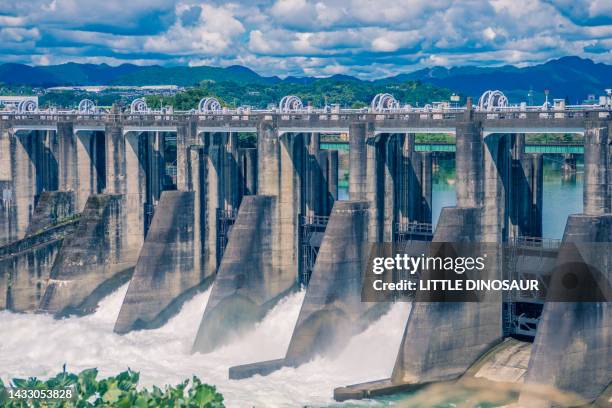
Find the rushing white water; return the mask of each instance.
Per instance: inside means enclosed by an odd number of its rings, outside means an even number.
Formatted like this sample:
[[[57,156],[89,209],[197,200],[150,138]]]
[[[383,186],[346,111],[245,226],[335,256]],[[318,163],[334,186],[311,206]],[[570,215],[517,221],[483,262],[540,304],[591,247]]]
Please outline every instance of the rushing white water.
[[[353,339],[336,358],[320,358],[297,368],[285,368],[265,377],[258,376],[240,381],[228,380],[228,367],[235,365],[284,357],[304,296],[304,292],[293,294],[284,299],[249,333],[237,341],[209,354],[191,354],[190,350],[204,310],[210,291],[199,294],[185,304],[179,314],[160,329],[134,332],[121,336],[113,333],[112,329],[127,289],[127,284],[102,301],[96,313],[85,317],[56,320],[47,315],[29,315],[0,312],[0,378],[35,376],[47,377],[58,372],[65,362],[69,371],[77,372],[85,368],[98,367],[101,376],[113,375],[128,368],[141,372],[141,384],[145,386],[175,384],[195,374],[205,382],[216,385],[225,398],[227,407],[270,407],[323,406],[332,402],[332,388],[352,383],[389,377],[394,362],[409,309],[408,303],[394,305],[389,313]]]

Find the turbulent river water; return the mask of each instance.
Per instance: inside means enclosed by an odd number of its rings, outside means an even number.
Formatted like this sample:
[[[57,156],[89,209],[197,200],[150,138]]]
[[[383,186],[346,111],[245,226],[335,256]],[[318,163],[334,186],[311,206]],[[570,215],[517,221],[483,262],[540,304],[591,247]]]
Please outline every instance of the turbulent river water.
[[[209,295],[209,291],[197,295],[185,304],[179,313],[160,329],[134,332],[122,336],[113,334],[112,330],[128,285],[104,299],[95,313],[89,316],[55,320],[48,315],[18,314],[0,311],[0,325],[2,336],[0,347],[0,378],[37,376],[45,377],[58,373],[65,362],[72,372],[97,366],[101,376],[113,375],[128,368],[141,372],[141,385],[175,384],[195,374],[206,382],[216,385],[223,394],[228,407],[276,407],[325,406],[332,403],[333,387],[388,377],[391,372],[409,310],[409,303],[396,304],[388,313],[362,333],[356,336],[336,358],[320,358],[297,368],[286,368],[265,377],[258,376],[240,381],[228,380],[228,368],[234,365],[284,357],[305,292],[295,293],[282,300],[252,331],[237,341],[209,354],[191,354],[190,350]]]
[[[228,407],[278,407],[327,406],[332,404],[332,390],[338,386],[389,377],[395,360],[410,306],[406,303],[394,305],[388,313],[362,333],[354,337],[341,353],[333,358],[320,358],[297,368],[285,368],[268,376],[236,381],[228,381],[228,367],[235,365],[284,357],[304,296],[304,292],[295,293],[282,300],[252,331],[240,339],[210,354],[191,354],[190,350],[209,295],[209,291],[197,295],[185,304],[179,313],[160,329],[134,332],[122,336],[114,334],[112,330],[127,289],[127,284],[104,299],[93,315],[55,320],[47,315],[0,312],[0,378],[37,376],[46,377],[59,372],[64,364],[73,372],[97,366],[101,376],[112,375],[129,368],[140,372],[142,386],[176,384],[193,375],[217,386],[224,396]],[[553,238],[561,238],[566,215],[582,211],[582,173],[568,181],[561,178],[558,163],[546,163],[544,186],[544,235]],[[453,165],[450,171],[435,179],[433,203],[434,224],[442,207],[455,204]],[[346,192],[341,192],[340,197],[346,196]]]

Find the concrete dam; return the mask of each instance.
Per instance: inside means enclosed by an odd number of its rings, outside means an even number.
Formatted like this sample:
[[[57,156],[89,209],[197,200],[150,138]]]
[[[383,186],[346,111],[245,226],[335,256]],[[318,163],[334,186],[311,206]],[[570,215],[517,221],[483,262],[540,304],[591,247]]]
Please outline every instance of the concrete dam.
[[[255,327],[276,304],[302,287],[307,290],[284,358],[232,366],[227,376],[237,380],[302,365],[318,356],[339,353],[354,336],[370,327],[397,301],[412,301],[393,369],[381,380],[337,388],[333,397],[338,400],[369,398],[417,389],[428,384],[464,379],[483,367],[514,367],[520,359],[516,381],[573,392],[589,402],[609,393],[612,362],[610,284],[612,225],[612,111],[609,106],[510,106],[499,91],[485,93],[474,106],[469,98],[465,107],[403,107],[389,94],[377,95],[368,109],[305,108],[297,96],[284,97],[276,110],[224,109],[215,98],[205,98],[190,112],[148,109],[144,100],[135,100],[128,109],[104,111],[87,102],[74,111],[42,110],[31,104],[0,113],[0,311],[48,313],[56,317],[92,314],[103,297],[129,282],[113,331],[119,334],[160,328],[200,291],[211,290],[192,346],[193,352],[211,353]],[[416,293],[412,299],[362,300],[371,245],[386,243],[413,254],[434,253],[444,243],[494,244],[495,267],[486,271],[489,279],[532,279],[541,282],[544,292],[505,293],[484,302],[431,302]],[[559,142],[541,142],[537,149],[528,143],[528,134],[581,134],[580,150],[559,151],[566,167],[573,168],[576,154],[584,155],[583,212],[567,217],[562,241],[542,237],[543,156],[559,148]],[[454,136],[457,206],[443,208],[436,226],[432,225],[432,162],[437,150],[418,143],[415,136],[442,133]],[[568,286],[558,271],[582,261],[598,271],[598,294],[594,298],[563,300],[549,296]],[[339,200],[339,150],[322,149],[322,137],[348,134],[348,200]],[[520,391],[517,403],[528,408],[555,406],[542,396]]]

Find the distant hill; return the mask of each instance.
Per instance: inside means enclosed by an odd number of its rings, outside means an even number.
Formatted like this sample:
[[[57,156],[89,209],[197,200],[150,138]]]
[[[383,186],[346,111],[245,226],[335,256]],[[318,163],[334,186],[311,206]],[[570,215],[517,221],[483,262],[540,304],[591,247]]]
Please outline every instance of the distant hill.
[[[476,96],[489,89],[499,89],[515,102],[527,100],[527,94],[532,88],[539,104],[542,100],[544,89],[550,89],[550,98],[568,98],[571,104],[585,99],[588,94],[602,95],[605,88],[612,88],[612,66],[577,57],[564,57],[559,59],[549,61],[543,64],[520,68],[508,65],[499,67],[457,67],[451,68],[435,67],[380,80],[380,82],[387,83],[409,80],[416,80],[451,89],[462,94]]]
[[[550,89],[550,98],[567,98],[572,103],[584,100],[588,94],[601,95],[605,88],[612,87],[612,66],[577,57],[564,57],[541,64],[522,68],[507,65],[499,67],[481,67],[469,66],[448,68],[442,67],[435,67],[373,81],[374,84],[387,85],[409,81],[418,81],[449,89],[464,95],[478,96],[487,89],[498,89],[506,93],[513,102],[527,101],[527,94],[531,88],[535,96],[534,103],[541,103],[544,89]],[[241,84],[253,84],[266,85],[282,83],[308,85],[315,83],[317,78],[307,77],[288,77],[282,80],[277,77],[264,77],[244,66],[232,66],[224,68],[203,66],[199,67],[185,67],[140,66],[127,64],[114,67],[104,64],[99,65],[70,63],[58,65],[34,67],[13,63],[0,65],[0,83],[11,85],[42,86],[81,85],[156,85],[169,84],[183,86],[192,86],[206,80],[218,82],[229,81]],[[366,82],[347,75],[336,75],[328,79],[335,82]]]
[[[139,66],[131,64],[125,64],[114,67],[104,64],[99,65],[70,63],[37,67],[31,67],[27,65],[10,63],[0,65],[0,83],[11,85],[23,85],[49,87],[54,86],[103,85],[168,85],[191,86],[196,85],[205,80],[222,81],[230,81],[240,83],[257,83],[262,84],[275,83],[281,80],[277,77],[263,77],[248,68],[241,66],[232,66],[224,68],[203,66],[199,67],[192,67],[182,66],[178,67],[146,66]]]

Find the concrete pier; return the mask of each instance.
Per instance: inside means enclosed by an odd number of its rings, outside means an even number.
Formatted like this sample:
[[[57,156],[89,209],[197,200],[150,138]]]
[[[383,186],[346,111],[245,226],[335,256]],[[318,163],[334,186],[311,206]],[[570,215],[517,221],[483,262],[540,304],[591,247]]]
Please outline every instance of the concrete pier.
[[[307,290],[306,295],[285,358],[278,360],[249,364],[230,368],[229,375],[231,379],[247,378],[256,374],[265,375],[284,366],[297,366],[306,362],[318,355],[335,353],[345,345],[351,337],[365,328],[376,315],[371,309],[385,304],[367,303],[361,301],[361,294],[363,283],[363,274],[368,254],[367,231],[367,201],[340,201],[335,203]]]
[[[370,210],[369,223],[369,239],[373,242],[391,242],[394,238],[396,225],[410,222],[431,223],[432,171],[431,153],[418,153],[414,151],[414,134],[379,134],[375,136],[371,130],[371,123],[356,123],[350,125],[349,174],[349,195],[352,200],[364,199],[368,201]]]
[[[399,220],[399,188],[403,174],[401,165],[402,161],[399,151],[401,142],[400,135],[394,134],[386,135],[384,150],[384,177],[383,208],[383,242],[392,242],[394,237],[395,227]]]
[[[152,204],[147,202],[147,181],[146,160],[145,155],[147,151],[146,143],[148,143],[148,138],[146,133],[138,132],[128,132],[125,136],[125,178],[126,222],[128,245],[131,247],[140,249],[144,241],[145,235],[145,204]]]
[[[58,316],[73,314],[84,314],[92,312],[101,298],[130,278],[136,259],[134,255],[126,245],[122,197],[118,195],[91,195],[82,214],[76,231],[65,240],[52,268],[47,286],[39,307],[40,311],[52,313]]]
[[[45,192],[41,193],[30,223],[26,232],[26,236],[32,235],[64,221],[77,213],[75,195],[73,191],[54,191],[52,192]]]
[[[201,245],[194,220],[195,192],[165,191],[162,195],[137,263],[114,329],[115,333],[125,333],[131,330],[156,328],[164,324],[168,318],[177,312],[185,299],[191,295],[206,282],[200,270],[200,257]]]
[[[105,157],[106,193],[113,194],[126,194],[126,185],[125,181],[126,177],[126,140],[123,136],[123,128],[119,125],[109,123],[105,125]]]
[[[304,182],[302,183],[303,205],[302,212],[305,216],[310,217],[317,215],[323,215],[322,200],[318,199],[321,195],[322,189],[327,189],[323,175],[322,165],[325,166],[326,162],[326,158],[321,155],[320,146],[320,134],[315,133],[305,135],[305,142],[306,146],[302,172]],[[327,196],[327,190],[323,193]]]
[[[525,134],[514,134],[510,135],[511,150],[511,158],[509,178],[507,182],[509,189],[507,200],[509,231],[508,235],[513,238],[524,237],[542,237],[543,176],[543,154],[530,154],[524,153],[525,145]]]
[[[389,394],[405,390],[415,389],[431,382],[455,379],[465,372],[482,354],[502,339],[501,296],[480,302],[432,302],[423,297],[417,292],[417,299],[414,303],[406,326],[391,378],[373,382],[338,388],[334,390],[334,399],[341,401],[350,399]],[[479,243],[481,239],[482,208],[443,208],[429,253],[434,256],[438,247],[435,243]],[[493,264],[482,279],[496,279],[502,272]],[[428,277],[429,271],[423,271],[424,276]]]
[[[523,229],[526,235],[533,237],[542,237],[542,221],[543,199],[543,154],[527,154],[524,161],[523,168],[527,183],[529,195],[524,199],[526,204],[524,219]]]
[[[458,123],[456,130],[456,180],[457,206],[463,208],[471,208],[481,207],[484,202],[484,147],[480,123],[473,121]]]
[[[249,195],[253,195],[257,193],[257,148],[240,148],[238,152],[239,154],[239,161],[240,165],[239,168],[241,191],[240,189],[241,196]]]
[[[609,246],[612,239],[612,214],[604,215],[573,215],[569,217],[557,261],[559,268],[558,273],[552,276],[551,289],[561,293],[571,293],[573,287],[566,284],[567,267],[561,268],[564,264],[571,265],[572,272],[579,273],[578,262],[588,265],[588,274],[600,274],[600,276],[593,275],[599,284],[599,290],[607,301],[549,301],[545,303],[534,344],[526,377],[526,383],[530,385],[553,386],[565,391],[575,392],[589,402],[596,400],[608,387],[612,373],[612,340],[609,334],[612,329],[612,310],[609,267],[612,257]],[[519,398],[519,406],[533,408],[549,408],[553,404],[532,394],[524,393]],[[579,285],[584,278],[579,276]]]
[[[224,204],[222,208],[226,211],[234,213],[238,210],[241,198],[239,188],[239,167],[238,138],[238,134],[234,132],[229,132],[225,134],[222,152],[223,173],[223,198]]]
[[[24,238],[40,193],[44,191],[58,190],[58,181],[57,158],[58,153],[57,138],[54,131],[34,131],[20,131],[13,134],[4,132],[3,141],[3,148],[7,145],[6,138],[10,139],[10,158],[3,152],[4,160],[10,160],[10,165],[5,161],[3,165],[4,169],[5,187],[3,194],[3,203],[5,217],[3,222],[7,231],[8,240]],[[8,180],[8,171],[11,171],[10,184]]]
[[[227,202],[223,198],[225,193],[233,193],[240,200],[237,183],[231,186],[220,185],[219,173],[223,174],[224,161],[228,159],[218,145],[212,144],[207,147],[201,146],[190,146],[187,152],[188,159],[186,177],[186,187],[189,191],[167,191],[162,193],[162,197],[142,249],[115,328],[116,333],[125,333],[132,330],[158,327],[179,310],[182,303],[197,291],[202,290],[211,283],[216,273],[221,251],[218,233],[219,212]]]
[[[483,219],[481,225],[483,242],[500,243],[506,239],[507,235],[507,215],[508,209],[506,204],[508,199],[509,157],[508,143],[509,141],[507,135],[499,134],[495,134],[484,137],[484,146],[482,147],[484,160],[484,171],[482,175],[484,184],[484,198],[482,210]]]
[[[58,122],[57,126],[58,154],[58,185],[60,190],[67,191],[71,191],[75,192],[75,204],[78,212],[82,211],[88,196],[79,195],[80,190],[79,185],[80,184],[78,160],[78,141],[72,122]]]
[[[369,206],[369,218],[368,237],[371,242],[383,242],[384,236],[385,194],[385,172],[386,162],[385,157],[386,145],[386,137],[382,135],[377,135],[376,137],[370,138],[366,141],[366,179],[365,177],[366,187],[365,193]]]
[[[33,215],[33,219],[25,238],[0,247],[0,310],[5,309],[18,312],[30,312],[36,310],[43,294],[53,265],[66,236],[73,234],[78,223],[78,219],[74,213],[74,194],[70,192],[42,192]]]
[[[303,152],[302,169],[300,169],[300,173],[302,204],[299,212],[306,217],[321,216],[328,216],[331,212],[334,201],[337,199],[338,167],[338,155],[337,151],[330,150],[320,151],[320,135],[317,133],[304,135],[305,148]]]
[[[368,127],[367,123],[352,123],[349,128],[349,196],[351,200],[362,200],[366,199],[367,178],[366,177],[366,142],[368,138]]]
[[[224,195],[224,188],[222,184],[223,177],[222,160],[221,156],[223,147],[218,144],[211,144],[196,152],[199,157],[194,156],[195,152],[191,150],[189,174],[190,179],[189,184],[191,188],[200,192],[201,201],[200,206],[201,222],[204,226],[203,231],[203,243],[204,247],[203,268],[207,271],[216,271],[221,261],[221,256],[219,244],[217,238],[219,215],[219,211],[223,211],[225,202]],[[196,181],[199,178],[201,184],[198,189]]]
[[[278,263],[279,256],[286,255],[279,250],[277,214],[278,197],[257,195],[244,197],[233,227],[232,232],[214,283],[193,347],[194,352],[209,352],[233,339],[252,326],[264,316],[268,309],[295,286],[296,268],[287,269]]]
[[[420,300],[417,291],[417,301],[413,305],[405,330],[391,378],[375,382],[339,388],[334,391],[334,397],[339,400],[385,394],[418,387],[431,382],[455,379],[464,373],[483,353],[502,340],[502,302],[501,295],[479,302],[428,302],[425,298]],[[457,188],[458,206],[454,208],[444,208],[441,213],[430,250],[435,252],[440,243],[475,243],[488,242],[494,245],[502,242],[505,198],[504,174],[498,171],[497,166],[507,167],[503,137],[493,135],[484,140],[478,123],[468,121],[457,126]],[[501,279],[501,247],[491,252],[484,279]],[[431,272],[423,271],[425,278]]]
[[[258,194],[276,196],[276,202],[273,232],[276,244],[273,250],[273,263],[282,275],[295,277],[298,265],[298,217],[299,211],[302,206],[301,182],[299,174],[302,167],[304,146],[303,135],[297,134],[279,136],[277,130],[272,123],[262,122],[258,134]],[[284,286],[283,291],[290,288]]]
[[[413,222],[428,223],[432,223],[432,157],[430,152],[415,152],[414,148],[415,144],[415,135],[410,133],[403,136],[399,149],[400,158],[398,172],[399,180],[397,206],[398,215],[396,220],[401,224]]]
[[[14,240],[17,236],[15,210],[12,184],[13,176],[13,171],[11,147],[11,132],[0,122],[0,194],[2,194],[0,198],[0,245]]]
[[[337,150],[333,150],[324,153],[327,163],[327,170],[325,174],[325,179],[327,182],[327,199],[326,201],[327,207],[325,211],[327,214],[331,214],[334,204],[338,199],[338,184],[339,172],[338,168],[340,163],[339,154]]]
[[[77,207],[80,213],[83,209],[86,202],[90,195],[102,193],[105,187],[105,166],[104,159],[105,155],[104,136],[103,132],[86,131],[76,132],[77,143],[76,141],[77,182],[78,181],[76,190],[77,196]]]
[[[611,202],[609,186],[609,176],[608,172],[609,160],[609,125],[606,123],[594,122],[588,122],[585,130],[584,153],[585,170],[584,179],[584,214],[591,215],[599,215],[611,212]]]
[[[478,357],[502,338],[501,309],[501,296],[496,300],[492,299],[479,302],[445,302],[431,303],[420,301],[414,303],[405,331],[392,376],[392,383],[424,383],[452,379],[462,374]],[[480,210],[471,208],[443,208],[433,242],[451,243],[462,242],[479,243],[481,238],[478,227],[481,221]],[[491,264],[481,279],[494,279],[501,278],[501,271]]]
[[[274,122],[263,122],[259,124],[258,143],[257,196],[245,196],[232,230],[194,346],[194,351],[208,352],[230,340],[234,336],[254,324],[283,296],[296,287],[299,270],[299,251],[300,247],[299,220],[302,215],[326,215],[337,189],[337,163],[337,153],[321,153],[318,148],[318,136],[296,133],[279,135]],[[226,324],[228,318],[234,325]],[[248,254],[253,253],[253,259]]]
[[[45,229],[22,239],[0,247],[0,310],[6,309],[16,312],[32,312],[37,310],[47,284],[52,267],[66,237],[74,233],[78,224],[78,220],[71,221]]]
[[[176,169],[177,173],[176,178],[177,190],[186,190],[188,161],[187,151],[188,145],[197,144],[193,135],[197,134],[197,123],[189,122],[177,126],[176,147],[177,152],[176,163]]]

